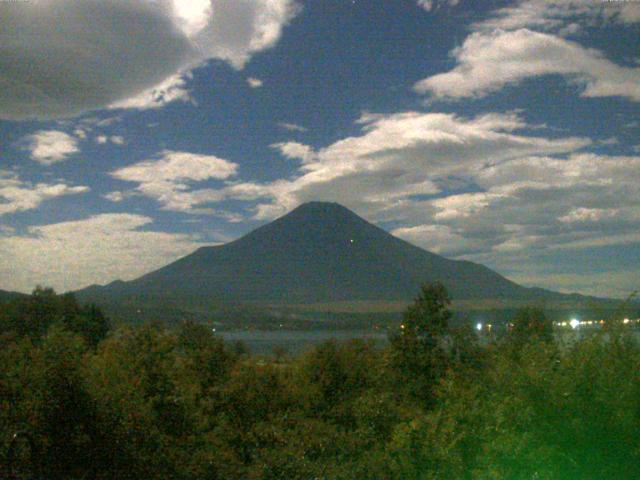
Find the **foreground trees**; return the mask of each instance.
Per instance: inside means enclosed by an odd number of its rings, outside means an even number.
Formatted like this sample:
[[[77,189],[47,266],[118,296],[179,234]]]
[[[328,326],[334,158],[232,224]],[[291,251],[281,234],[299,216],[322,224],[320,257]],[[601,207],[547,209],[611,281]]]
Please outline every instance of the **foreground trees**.
[[[475,479],[640,478],[640,346],[628,333],[613,331],[559,348],[542,312],[533,309],[523,310],[512,320],[514,327],[503,339],[480,349],[471,330],[450,328],[449,298],[441,285],[424,286],[385,349],[363,341],[327,342],[294,359],[273,361],[253,358],[234,351],[203,326],[187,323],[171,331],[156,325],[119,329],[106,334],[104,315],[78,306],[72,298],[41,289],[28,300],[0,306],[0,443],[0,477],[6,458],[11,432],[29,431],[40,450],[37,460],[48,478],[251,479]]]
[[[434,401],[433,390],[444,373],[449,363],[447,336],[449,332],[448,323],[452,315],[448,308],[451,302],[447,292],[441,283],[423,285],[419,295],[403,314],[403,321],[399,330],[390,337],[391,348],[389,353],[393,370],[395,375],[399,381],[397,387],[409,393],[414,399],[422,401],[429,405]]]

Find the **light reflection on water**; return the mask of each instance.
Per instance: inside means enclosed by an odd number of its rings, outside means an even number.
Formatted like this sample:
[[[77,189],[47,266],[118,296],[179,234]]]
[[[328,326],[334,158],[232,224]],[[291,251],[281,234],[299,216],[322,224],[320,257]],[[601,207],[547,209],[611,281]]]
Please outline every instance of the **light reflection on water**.
[[[374,332],[370,330],[340,330],[334,331],[328,330],[312,331],[280,330],[266,331],[254,330],[252,331],[238,331],[216,332],[219,336],[229,343],[240,341],[246,345],[251,353],[257,355],[272,355],[275,347],[282,348],[288,355],[294,355],[304,352],[325,341],[332,339],[339,341],[347,341],[353,339],[360,339],[373,341],[376,345],[385,346],[388,342],[387,332],[383,331]],[[600,328],[579,328],[575,330],[556,330],[554,337],[559,344],[568,347],[574,343],[597,332],[601,331]],[[480,345],[487,345],[494,336],[479,334]],[[640,329],[633,328],[633,334],[640,342]]]

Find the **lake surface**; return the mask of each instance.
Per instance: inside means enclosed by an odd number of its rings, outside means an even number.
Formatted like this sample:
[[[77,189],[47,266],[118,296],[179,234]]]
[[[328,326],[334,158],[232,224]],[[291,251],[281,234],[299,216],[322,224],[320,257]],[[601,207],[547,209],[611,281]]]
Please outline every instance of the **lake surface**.
[[[277,347],[282,348],[290,355],[298,354],[308,350],[318,344],[331,339],[339,341],[345,341],[353,339],[361,339],[370,340],[384,346],[387,342],[387,332],[375,332],[370,330],[318,331],[299,331],[287,330],[255,331],[240,331],[216,332],[224,340],[231,343],[241,341],[247,346],[252,354],[261,355],[268,355],[273,353],[273,349]]]
[[[339,341],[347,341],[353,339],[361,339],[370,340],[381,346],[385,346],[388,342],[387,331],[357,330],[324,330],[314,331],[280,330],[266,331],[255,330],[251,331],[238,331],[216,332],[221,338],[230,343],[240,341],[245,344],[253,355],[271,355],[276,347],[283,348],[288,355],[296,355],[304,352],[325,341],[332,339]],[[599,327],[594,328],[580,328],[576,330],[563,330],[555,332],[556,341],[567,347],[578,341],[599,331]],[[480,344],[486,345],[490,340],[489,336],[480,335]],[[632,331],[634,336],[640,341],[640,329],[634,328]]]

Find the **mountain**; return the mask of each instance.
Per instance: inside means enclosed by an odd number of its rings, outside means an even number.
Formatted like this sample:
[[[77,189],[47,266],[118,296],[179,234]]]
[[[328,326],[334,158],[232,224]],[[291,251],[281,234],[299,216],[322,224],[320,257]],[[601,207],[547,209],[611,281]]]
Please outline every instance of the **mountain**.
[[[484,266],[467,261],[450,260],[412,245],[373,225],[344,207],[334,203],[312,202],[300,206],[284,216],[251,232],[239,239],[224,245],[203,248],[160,269],[128,282],[118,281],[103,287],[93,286],[75,293],[82,300],[102,304],[116,301],[131,304],[164,304],[180,308],[190,305],[290,305],[344,302],[405,302],[415,297],[421,284],[428,281],[441,281],[455,300],[471,300],[526,301],[576,299],[580,296],[567,296],[545,290],[522,287]]]
[[[21,293],[0,290],[0,303],[2,303],[23,297],[26,297],[26,295]]]

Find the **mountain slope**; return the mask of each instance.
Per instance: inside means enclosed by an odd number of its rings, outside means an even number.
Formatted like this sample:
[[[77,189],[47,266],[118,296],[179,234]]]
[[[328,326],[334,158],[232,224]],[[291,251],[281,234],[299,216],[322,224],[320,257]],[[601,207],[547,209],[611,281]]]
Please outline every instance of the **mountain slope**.
[[[28,295],[16,292],[15,292],[0,290],[0,303],[2,303],[27,296]]]
[[[293,304],[350,301],[379,301],[408,300],[414,297],[420,285],[427,281],[442,281],[455,299],[488,299],[530,300],[561,295],[542,290],[524,288],[481,265],[470,262],[450,260],[421,249],[391,235],[338,204],[313,202],[300,206],[288,214],[226,245],[202,248],[175,262],[130,282],[115,282],[105,287],[92,287],[76,293],[81,299],[95,301],[102,299],[152,300],[161,298],[179,304],[194,302],[233,303]]]

